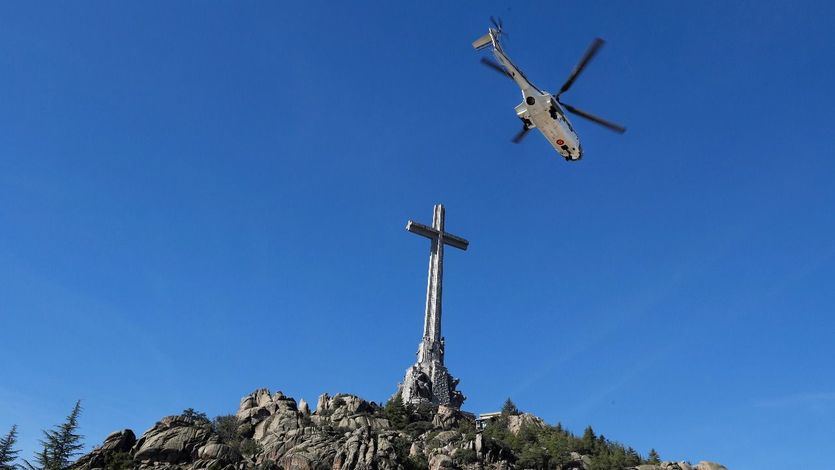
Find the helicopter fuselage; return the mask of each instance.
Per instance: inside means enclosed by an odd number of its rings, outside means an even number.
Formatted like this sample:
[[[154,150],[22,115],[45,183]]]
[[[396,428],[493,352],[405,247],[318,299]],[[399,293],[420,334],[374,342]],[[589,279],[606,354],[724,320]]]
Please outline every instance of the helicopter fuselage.
[[[508,74],[520,88],[524,101],[515,107],[517,115],[528,129],[537,128],[560,155],[568,161],[574,161],[582,159],[582,148],[578,137],[566,115],[564,109],[553,95],[541,90],[530,82],[521,71],[509,58],[502,49],[498,39],[498,32],[490,29],[489,34],[492,45],[492,52],[501,65],[506,69]]]
[[[525,124],[529,128],[537,128],[560,155],[569,161],[574,161],[582,158],[582,148],[577,135],[573,129],[561,106],[550,94],[537,92],[533,90],[522,90],[525,101],[516,106],[516,114]]]

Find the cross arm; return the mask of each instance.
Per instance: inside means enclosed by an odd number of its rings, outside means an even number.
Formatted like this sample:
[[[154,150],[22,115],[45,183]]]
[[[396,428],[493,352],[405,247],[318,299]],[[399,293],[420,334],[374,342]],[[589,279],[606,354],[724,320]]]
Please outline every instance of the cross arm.
[[[409,220],[406,226],[406,230],[433,240],[440,238],[440,232],[434,228]],[[467,249],[469,243],[466,239],[444,232],[443,237],[444,244],[463,250]]]

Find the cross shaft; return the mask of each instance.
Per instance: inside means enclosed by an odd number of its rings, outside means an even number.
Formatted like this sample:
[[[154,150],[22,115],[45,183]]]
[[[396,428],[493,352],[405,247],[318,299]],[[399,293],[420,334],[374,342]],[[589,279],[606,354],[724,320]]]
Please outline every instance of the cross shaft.
[[[431,227],[409,220],[406,226],[407,231],[426,237],[431,240],[426,302],[423,337],[422,345],[419,351],[419,362],[426,360],[436,360],[443,364],[443,342],[441,334],[442,296],[443,266],[443,256],[444,246],[448,245],[463,250],[467,249],[469,242],[461,237],[445,232],[444,227],[445,211],[443,205],[438,204],[434,206],[433,223]]]

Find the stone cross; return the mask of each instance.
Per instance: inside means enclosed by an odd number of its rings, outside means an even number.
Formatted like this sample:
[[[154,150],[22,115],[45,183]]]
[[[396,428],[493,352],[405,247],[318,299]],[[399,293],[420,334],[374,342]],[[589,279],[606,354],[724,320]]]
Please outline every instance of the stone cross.
[[[423,340],[418,352],[418,363],[423,363],[436,361],[443,365],[443,339],[441,335],[442,291],[444,246],[448,245],[463,250],[467,249],[469,242],[461,237],[445,232],[444,227],[445,212],[443,205],[438,204],[434,206],[433,223],[431,227],[411,221],[407,223],[405,230],[431,239],[425,315],[423,334]]]

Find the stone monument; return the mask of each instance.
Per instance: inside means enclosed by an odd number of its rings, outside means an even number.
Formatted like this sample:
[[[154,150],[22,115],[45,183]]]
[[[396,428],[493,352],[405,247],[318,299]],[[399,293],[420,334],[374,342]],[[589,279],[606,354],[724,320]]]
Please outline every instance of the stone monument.
[[[455,389],[459,381],[451,376],[444,365],[444,339],[441,333],[442,305],[443,256],[445,244],[463,250],[467,249],[469,242],[462,238],[445,232],[444,225],[445,214],[443,205],[438,204],[434,206],[433,223],[431,227],[411,221],[407,223],[405,230],[431,239],[423,336],[417,352],[417,362],[407,370],[403,382],[398,389],[404,403],[445,405],[459,408],[465,399],[464,395]]]

